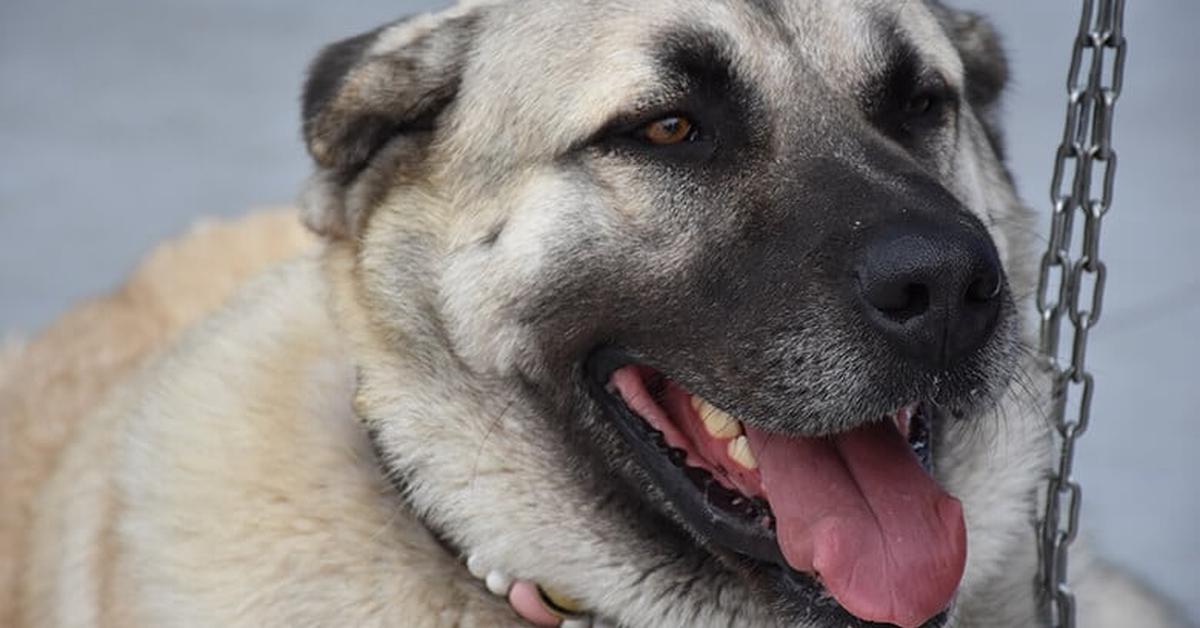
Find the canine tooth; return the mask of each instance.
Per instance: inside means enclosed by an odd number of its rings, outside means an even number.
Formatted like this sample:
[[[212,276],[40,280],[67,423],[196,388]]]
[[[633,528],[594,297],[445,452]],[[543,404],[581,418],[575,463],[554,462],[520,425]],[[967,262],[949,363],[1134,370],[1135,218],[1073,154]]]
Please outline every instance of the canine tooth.
[[[722,439],[729,439],[734,438],[741,434],[740,423],[730,415],[712,405],[698,396],[693,396],[691,401],[694,409],[700,417],[708,433],[715,438]]]
[[[551,588],[538,585],[538,589],[543,597],[558,610],[564,611],[572,615],[584,615],[584,609],[581,603],[577,600],[561,593]]]
[[[747,439],[743,434],[730,441],[727,447],[727,452],[728,456],[744,468],[752,470],[758,468],[758,463],[751,450]]]

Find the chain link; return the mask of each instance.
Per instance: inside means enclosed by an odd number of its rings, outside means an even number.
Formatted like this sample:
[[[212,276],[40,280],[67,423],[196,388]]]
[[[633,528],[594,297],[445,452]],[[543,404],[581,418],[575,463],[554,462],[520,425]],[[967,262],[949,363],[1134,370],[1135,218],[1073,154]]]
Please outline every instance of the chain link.
[[[1082,490],[1073,475],[1076,441],[1088,430],[1095,379],[1085,366],[1089,334],[1101,318],[1108,269],[1100,257],[1101,225],[1112,204],[1117,158],[1111,139],[1115,106],[1122,89],[1126,47],[1123,25],[1125,0],[1082,0],[1082,16],[1073,49],[1067,85],[1068,107],[1062,142],[1057,152],[1051,187],[1052,216],[1049,242],[1040,266],[1037,305],[1040,316],[1040,354],[1053,380],[1051,418],[1061,444],[1057,463],[1049,479],[1044,514],[1039,526],[1040,576],[1045,614],[1055,628],[1075,628],[1075,600],[1067,579],[1068,551],[1078,532]],[[1064,313],[1071,324],[1069,352],[1063,353],[1062,333]],[[1069,400],[1077,398],[1078,412],[1068,418]]]

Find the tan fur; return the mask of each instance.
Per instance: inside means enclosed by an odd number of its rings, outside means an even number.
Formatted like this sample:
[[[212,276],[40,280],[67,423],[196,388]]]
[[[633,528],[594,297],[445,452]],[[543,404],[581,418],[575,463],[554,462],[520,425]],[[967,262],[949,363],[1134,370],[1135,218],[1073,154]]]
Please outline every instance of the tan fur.
[[[293,209],[262,212],[231,222],[209,222],[197,226],[182,238],[160,245],[150,254],[120,289],[108,295],[77,306],[24,346],[12,345],[0,362],[0,557],[0,626],[15,626],[20,607],[15,600],[15,589],[26,569],[31,500],[61,461],[62,448],[77,436],[79,420],[99,405],[114,386],[124,380],[158,350],[172,342],[181,331],[219,306],[248,276],[314,245],[312,237],[300,227]]]
[[[273,395],[255,405],[269,409],[256,420],[227,424],[237,413],[214,412],[227,423],[195,423],[183,437],[152,433],[171,426],[146,420],[169,406],[132,411],[137,399],[116,397],[108,410],[80,427],[75,422],[172,338],[228,297],[235,284],[264,266],[309,247],[308,239],[295,230],[291,211],[199,228],[187,237],[160,246],[118,293],[77,307],[28,346],[10,342],[0,360],[0,385],[5,403],[4,439],[3,548],[7,557],[0,626],[261,625],[316,625],[492,626],[517,624],[509,609],[483,593],[408,512],[397,509],[348,413],[352,384],[338,330],[327,316],[321,278],[349,271],[354,261],[334,248],[323,273],[314,260],[299,261],[258,281],[235,309],[267,308],[248,322],[227,314],[192,334],[174,354],[185,354],[221,335],[222,340],[198,366],[169,357],[128,391],[151,385],[166,399],[177,396],[237,404],[240,391],[223,390],[202,366],[216,360],[233,368],[219,380]],[[1090,558],[1073,563],[1088,625],[1120,627],[1132,618],[1162,626],[1177,625],[1154,597],[1108,567],[1092,572]],[[187,586],[212,603],[205,612],[155,587],[164,580]],[[135,547],[146,542],[175,554],[171,564],[138,555]],[[29,502],[37,491],[42,510],[37,527],[29,528]],[[236,347],[250,342],[275,350],[246,357]],[[38,430],[37,416],[56,419],[57,433]],[[113,455],[139,448],[123,469]],[[249,605],[232,605],[247,590],[258,591]],[[363,312],[342,310],[361,330]],[[212,266],[213,251],[225,251],[220,270]],[[54,377],[25,367],[48,364]],[[345,396],[322,399],[319,391],[332,389]],[[229,616],[213,618],[212,608],[228,608]],[[132,431],[125,413],[143,419]],[[180,469],[172,462],[189,458],[195,465]],[[343,304],[356,300],[343,283]],[[115,498],[121,490],[132,492],[121,506]],[[118,517],[137,521],[114,530]],[[146,443],[181,447],[159,451]],[[383,600],[406,600],[389,608]],[[193,280],[186,293],[177,286]]]
[[[77,436],[37,504],[28,582],[22,589],[28,625],[158,626],[162,625],[279,626],[493,626],[514,620],[507,606],[487,596],[405,510],[399,510],[390,488],[380,477],[370,448],[349,409],[354,377],[339,334],[323,305],[327,299],[317,260],[304,259],[261,277],[241,295],[235,307],[190,333],[131,389],[144,388],[148,393],[117,399]],[[182,423],[176,420],[180,399],[202,400],[205,410]],[[227,366],[216,373],[209,367],[216,362]]]
[[[787,23],[806,37],[774,39],[741,4],[690,1],[585,3],[540,1],[502,4],[393,27],[372,46],[343,48],[322,71],[350,72],[348,80],[321,80],[306,101],[306,138],[319,166],[306,196],[306,220],[331,238],[324,247],[247,281],[223,307],[216,306],[253,271],[305,247],[292,219],[240,224],[222,236],[197,236],[154,257],[119,295],[80,308],[1,366],[3,505],[0,539],[6,562],[0,624],[22,626],[488,626],[518,624],[506,602],[491,595],[431,533],[487,565],[555,587],[605,618],[631,626],[777,626],[780,611],[752,577],[630,516],[630,501],[606,498],[633,485],[592,482],[570,465],[585,466],[554,426],[587,417],[560,416],[531,394],[527,378],[555,383],[566,375],[558,345],[599,343],[589,327],[610,281],[581,286],[597,264],[624,279],[624,294],[676,280],[694,260],[738,236],[729,219],[738,203],[711,212],[703,230],[670,226],[647,252],[628,248],[668,214],[651,192],[678,181],[633,177],[635,168],[607,153],[584,157],[596,172],[586,176],[562,158],[662,73],[644,52],[661,19],[683,17],[752,47],[735,59],[770,102],[795,104],[795,71],[813,69],[832,81],[805,106],[850,99],[849,84],[874,64],[875,43],[857,38],[870,11],[891,11],[895,4],[871,1],[787,3]],[[970,558],[950,624],[958,628],[1035,625],[1033,499],[1051,455],[1048,428],[1038,413],[1045,381],[1012,387],[974,423],[951,424],[937,462],[939,478],[966,506]],[[1018,295],[1032,293],[1026,209],[1019,204],[978,118],[967,108],[936,170],[973,213],[988,219]],[[953,84],[966,79],[958,55],[920,3],[906,6],[897,24],[920,37]],[[456,98],[435,138],[419,120],[450,93]],[[613,260],[643,255],[635,273],[589,253],[608,248]],[[781,126],[796,135],[810,122],[784,106]],[[1108,600],[1131,599],[1128,585],[1116,585]],[[532,80],[529,68],[547,60],[547,72]],[[833,148],[805,146],[820,157]]]

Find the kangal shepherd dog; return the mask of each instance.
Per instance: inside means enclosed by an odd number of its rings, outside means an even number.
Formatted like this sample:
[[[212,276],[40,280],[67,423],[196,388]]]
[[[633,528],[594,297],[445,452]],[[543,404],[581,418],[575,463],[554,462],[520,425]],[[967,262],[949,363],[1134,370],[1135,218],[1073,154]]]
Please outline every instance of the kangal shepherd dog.
[[[312,66],[303,101],[303,132],[317,168],[303,196],[303,220],[323,238],[310,250],[288,215],[223,227],[176,244],[192,253],[160,264],[151,283],[71,317],[4,362],[4,587],[0,623],[19,626],[730,626],[1040,626],[1034,524],[1052,447],[1044,410],[1047,387],[1029,348],[1034,224],[1005,171],[995,113],[1007,70],[996,36],[985,21],[934,2],[875,0],[516,0],[470,4],[384,26],[325,48]],[[1075,563],[1083,626],[1167,626],[1179,621],[1155,597],[1120,572],[1083,556]]]

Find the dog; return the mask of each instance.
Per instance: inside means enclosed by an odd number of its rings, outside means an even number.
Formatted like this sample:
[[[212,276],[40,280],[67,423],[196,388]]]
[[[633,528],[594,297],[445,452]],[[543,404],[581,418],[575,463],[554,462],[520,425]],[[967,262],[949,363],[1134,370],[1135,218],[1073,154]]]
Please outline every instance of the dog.
[[[304,221],[325,240],[321,250],[267,270],[108,395],[101,408],[78,424],[30,500],[14,614],[19,625],[438,626],[558,625],[685,626],[1040,626],[1035,522],[1051,453],[1045,376],[1035,367],[1026,314],[1034,285],[1033,219],[1006,173],[996,109],[1008,74],[997,36],[983,19],[934,2],[687,0],[585,2],[477,1],[385,26],[327,47],[313,63],[303,97],[303,133],[316,168],[303,197]],[[1121,572],[1087,565],[1081,574],[1081,625],[1172,625],[1171,610]]]

